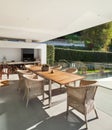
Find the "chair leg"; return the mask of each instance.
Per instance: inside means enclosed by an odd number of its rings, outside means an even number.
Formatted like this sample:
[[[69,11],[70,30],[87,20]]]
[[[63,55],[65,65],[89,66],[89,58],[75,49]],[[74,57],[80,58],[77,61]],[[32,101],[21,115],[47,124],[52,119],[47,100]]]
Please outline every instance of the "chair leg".
[[[26,104],[26,108],[28,106],[29,98],[27,98]]]
[[[68,103],[67,105],[66,116],[67,117],[68,117],[69,107]]]
[[[60,90],[62,87],[62,85],[60,85]]]
[[[94,107],[94,111],[96,115],[96,118],[98,118],[98,115],[96,109]]]
[[[2,74],[0,72],[0,81],[2,78]]]
[[[9,73],[5,74],[7,75],[7,79],[9,79]]]
[[[87,120],[87,115],[85,115],[85,117],[86,129],[88,129]]]
[[[26,90],[24,91],[23,100],[24,100],[27,94]]]
[[[42,98],[42,102],[44,102],[44,94],[43,92]]]

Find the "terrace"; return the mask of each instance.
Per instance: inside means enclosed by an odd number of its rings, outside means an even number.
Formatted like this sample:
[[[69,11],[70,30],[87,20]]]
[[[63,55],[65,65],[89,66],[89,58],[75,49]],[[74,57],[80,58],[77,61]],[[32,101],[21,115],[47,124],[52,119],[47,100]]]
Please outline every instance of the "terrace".
[[[30,100],[29,105],[26,109],[25,102],[25,101],[22,96],[17,90],[19,79],[18,81],[18,76],[17,74],[13,74],[9,76],[9,85],[3,86],[5,87],[0,87],[0,129],[3,130],[42,130],[46,129],[50,130],[54,129],[55,130],[61,129],[68,130],[83,130],[85,129],[85,125],[84,118],[80,113],[74,110],[72,110],[69,114],[68,118],[66,118],[66,101],[67,96],[63,86],[61,92],[58,84],[54,83],[52,87],[53,88],[52,92],[53,90],[52,96],[53,94],[52,101],[52,105],[49,109],[47,106],[48,106],[48,101],[47,96],[48,85],[45,86],[46,92],[46,99],[43,104],[41,101],[41,97],[37,98],[39,99]],[[101,86],[97,89],[97,93],[95,99],[96,108],[100,119],[90,120],[95,116],[93,111],[88,116],[89,122],[88,124],[89,130],[93,130],[97,129],[100,130],[104,129],[107,130],[111,130],[112,126],[111,121],[112,123],[112,105],[111,101],[112,95],[111,96],[112,89],[108,89],[105,85],[105,88]],[[3,79],[6,79],[6,75],[3,75]],[[110,85],[111,87],[111,84],[107,84]]]
[[[86,0],[85,1],[79,0],[75,0],[69,1],[65,0],[59,1],[54,0],[52,1],[47,0],[43,2],[43,1],[36,0],[32,2],[31,0],[28,1],[24,0],[13,0],[9,1],[5,0],[0,2],[0,62],[2,62],[2,57],[6,56],[8,61],[13,61],[11,60],[20,61],[21,59],[21,48],[35,49],[36,58],[40,60],[42,64],[46,62],[46,41],[70,34],[76,32],[112,21],[112,4],[111,0],[96,0],[92,1]],[[72,110],[71,111],[68,118],[66,118],[66,102],[67,97],[65,89],[59,90],[59,85],[54,82],[53,87],[52,107],[48,108],[48,99],[45,100],[43,104],[41,101],[41,98],[33,100],[29,102],[29,105],[26,109],[25,102],[21,94],[17,90],[19,83],[18,76],[15,74],[10,74],[9,77],[9,84],[4,86],[5,87],[0,87],[0,130],[63,130],[85,130],[85,123],[82,115],[76,111]],[[111,80],[103,79],[98,82],[102,85],[98,89],[95,99],[96,108],[98,112],[99,118],[91,121],[91,117],[93,117],[95,113],[91,113],[88,118],[90,119],[88,124],[89,130],[112,130],[112,103],[110,99],[112,98],[111,89]],[[45,85],[46,90],[47,92],[49,86]],[[7,79],[6,75],[3,75],[3,79]],[[6,41],[11,38],[15,41]],[[46,98],[48,96],[46,91]]]

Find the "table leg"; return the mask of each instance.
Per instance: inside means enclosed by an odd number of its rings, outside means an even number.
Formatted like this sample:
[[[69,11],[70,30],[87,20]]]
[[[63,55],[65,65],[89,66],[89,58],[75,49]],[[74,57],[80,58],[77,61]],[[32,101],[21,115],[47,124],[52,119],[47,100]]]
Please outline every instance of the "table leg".
[[[51,82],[53,81],[49,80],[49,108],[51,105],[52,93],[51,87],[52,83]]]

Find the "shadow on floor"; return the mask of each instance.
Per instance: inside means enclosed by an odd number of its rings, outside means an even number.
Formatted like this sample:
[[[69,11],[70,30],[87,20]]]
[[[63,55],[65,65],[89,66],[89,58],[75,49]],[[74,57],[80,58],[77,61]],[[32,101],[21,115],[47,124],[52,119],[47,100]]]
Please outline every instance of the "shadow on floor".
[[[25,102],[25,100],[24,102],[22,96],[17,90],[17,81],[13,81],[16,83],[13,83],[9,86],[2,88],[0,88],[0,130],[25,130],[31,126],[32,126],[38,122],[45,119],[49,117],[49,116],[42,107],[44,105],[39,101],[41,100],[35,99],[30,102],[29,101],[29,105],[26,109]]]
[[[44,108],[44,106],[40,100],[39,99],[35,99],[30,101],[28,106],[26,109],[26,103],[23,99],[23,95],[18,92],[17,89],[18,85],[18,81],[11,81],[10,85],[2,88],[0,88],[0,130],[80,130],[86,130],[81,128],[85,123],[85,122],[74,114],[75,113],[70,112],[68,118],[66,118],[66,113],[64,112],[55,116],[52,116],[50,117]],[[65,99],[62,99],[58,101],[61,102]],[[56,94],[58,91],[55,90]],[[49,108],[49,109],[53,110],[50,108]],[[58,111],[58,109],[55,110]],[[63,95],[63,92],[62,93]]]
[[[31,130],[80,130],[78,129],[82,130],[86,130],[84,129],[80,129],[85,123],[84,121],[75,115],[76,114],[70,113],[71,114],[67,117],[69,118],[66,118],[66,113],[65,112],[58,115],[51,117],[48,118],[41,122],[42,123],[37,124],[37,126]]]

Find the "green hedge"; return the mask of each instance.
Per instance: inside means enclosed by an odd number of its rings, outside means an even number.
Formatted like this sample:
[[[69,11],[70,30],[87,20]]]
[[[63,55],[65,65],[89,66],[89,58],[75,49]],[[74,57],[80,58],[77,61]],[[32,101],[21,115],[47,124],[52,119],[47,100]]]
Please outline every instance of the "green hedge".
[[[47,45],[47,64],[52,65],[54,64],[55,56],[55,50],[54,46],[50,45]]]
[[[92,51],[78,50],[69,49],[55,48],[55,60],[56,62],[60,60],[60,59],[64,59],[70,62],[73,61],[77,61],[92,62],[106,62],[111,63],[112,61],[112,53],[110,52],[106,52]]]

